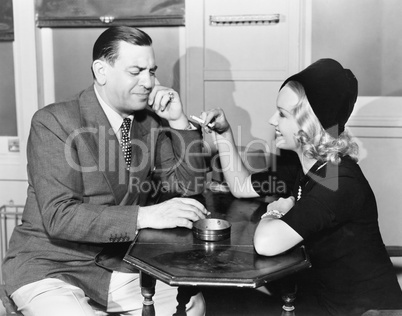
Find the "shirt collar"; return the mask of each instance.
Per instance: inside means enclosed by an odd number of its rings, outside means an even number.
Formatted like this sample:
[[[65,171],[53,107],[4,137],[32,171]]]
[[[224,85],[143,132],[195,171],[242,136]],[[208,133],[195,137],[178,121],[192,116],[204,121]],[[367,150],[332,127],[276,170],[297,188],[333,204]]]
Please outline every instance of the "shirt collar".
[[[97,90],[97,86],[94,86],[95,93],[98,100],[115,134],[118,135],[120,134],[120,128],[123,122],[123,117],[104,101]],[[130,118],[132,122],[133,121],[134,115],[129,115],[128,118]]]

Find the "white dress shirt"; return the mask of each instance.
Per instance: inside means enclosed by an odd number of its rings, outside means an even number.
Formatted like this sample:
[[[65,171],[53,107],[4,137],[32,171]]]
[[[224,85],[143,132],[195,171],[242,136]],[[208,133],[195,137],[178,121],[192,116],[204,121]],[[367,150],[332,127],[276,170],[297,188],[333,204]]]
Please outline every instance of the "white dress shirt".
[[[123,117],[104,101],[98,92],[96,86],[94,86],[95,93],[98,100],[102,108],[105,113],[112,128],[119,142],[120,144],[121,142],[121,126],[123,122]],[[128,118],[130,118],[133,123],[133,121],[134,115],[129,115]],[[131,129],[130,132],[129,136],[131,139]]]

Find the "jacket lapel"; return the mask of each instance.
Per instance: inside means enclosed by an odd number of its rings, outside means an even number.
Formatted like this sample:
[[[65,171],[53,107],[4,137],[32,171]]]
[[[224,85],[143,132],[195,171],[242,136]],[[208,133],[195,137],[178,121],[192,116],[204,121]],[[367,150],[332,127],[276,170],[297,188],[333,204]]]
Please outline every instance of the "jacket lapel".
[[[150,128],[146,125],[148,125],[146,120],[141,120],[144,113],[140,112],[134,116],[134,121],[131,132],[132,152],[132,167],[129,171],[142,179],[147,172],[148,173],[150,166],[150,150],[151,146],[150,133]]]
[[[125,169],[125,161],[116,136],[109,122],[96,97],[93,86],[91,86],[80,95],[79,102],[81,113],[81,124],[84,132],[81,135],[90,150],[99,170],[103,173],[117,204],[121,204],[127,191],[128,177],[128,173]]]

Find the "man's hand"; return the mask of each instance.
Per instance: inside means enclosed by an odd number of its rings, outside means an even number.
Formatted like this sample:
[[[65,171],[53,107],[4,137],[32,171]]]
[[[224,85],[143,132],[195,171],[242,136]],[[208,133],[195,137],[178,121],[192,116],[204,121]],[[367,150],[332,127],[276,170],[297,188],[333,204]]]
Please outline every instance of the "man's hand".
[[[186,129],[189,123],[187,118],[183,111],[183,107],[178,93],[172,89],[162,86],[157,82],[150,94],[148,99],[148,103],[159,117],[166,119],[169,123],[172,128],[181,129]]]
[[[137,223],[137,229],[148,228],[162,229],[166,228],[183,227],[192,228],[194,222],[200,219],[204,219],[208,213],[204,206],[201,203],[194,199],[188,198],[174,198],[159,204],[139,208]]]

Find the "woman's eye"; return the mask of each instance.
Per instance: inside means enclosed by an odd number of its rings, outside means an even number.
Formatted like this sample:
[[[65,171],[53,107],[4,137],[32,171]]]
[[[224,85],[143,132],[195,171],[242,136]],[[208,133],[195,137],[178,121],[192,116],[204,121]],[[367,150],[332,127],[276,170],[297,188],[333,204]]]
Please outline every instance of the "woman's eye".
[[[285,115],[281,112],[279,112],[279,116],[281,117],[285,117]]]

